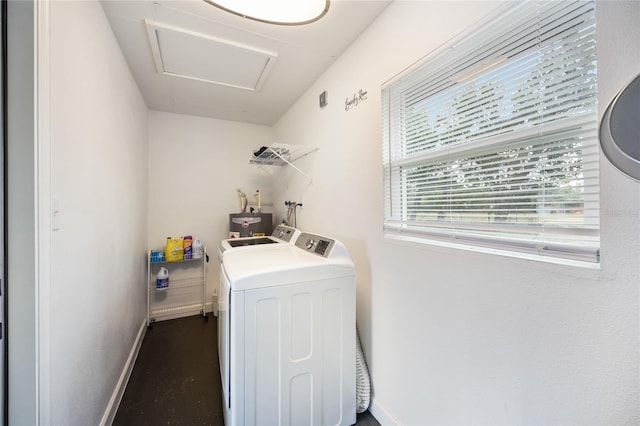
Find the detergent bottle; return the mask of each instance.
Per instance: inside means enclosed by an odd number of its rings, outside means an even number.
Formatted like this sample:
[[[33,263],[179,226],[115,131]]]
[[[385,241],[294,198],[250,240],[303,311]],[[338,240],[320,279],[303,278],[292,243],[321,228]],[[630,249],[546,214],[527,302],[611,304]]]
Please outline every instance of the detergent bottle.
[[[190,236],[184,236],[183,239],[183,248],[184,260],[188,260],[192,259],[192,252],[193,248],[192,245],[193,241],[192,236],[188,235]]]
[[[192,255],[194,259],[198,259],[202,258],[203,254],[203,247],[201,241],[197,239],[193,241],[192,248]]]
[[[174,238],[168,237],[167,236],[167,240],[165,248],[165,258],[167,262],[175,261],[179,261],[183,260],[184,249],[182,240]]]
[[[167,290],[169,285],[169,273],[166,267],[161,267],[157,275],[156,285],[156,289],[159,290],[164,291],[162,290]]]

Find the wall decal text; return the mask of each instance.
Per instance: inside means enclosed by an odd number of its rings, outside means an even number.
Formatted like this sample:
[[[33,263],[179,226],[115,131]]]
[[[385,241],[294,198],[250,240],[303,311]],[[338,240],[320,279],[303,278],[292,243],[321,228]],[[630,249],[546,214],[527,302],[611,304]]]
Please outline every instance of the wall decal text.
[[[346,98],[345,103],[345,111],[348,111],[355,107],[356,107],[360,104],[359,103],[367,99],[367,91],[360,89],[358,92],[351,97]]]

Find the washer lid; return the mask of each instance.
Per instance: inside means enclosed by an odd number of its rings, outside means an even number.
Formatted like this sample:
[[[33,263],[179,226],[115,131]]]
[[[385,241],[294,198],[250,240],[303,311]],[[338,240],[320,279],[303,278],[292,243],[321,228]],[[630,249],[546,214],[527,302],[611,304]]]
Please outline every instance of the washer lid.
[[[251,237],[247,238],[229,239],[225,241],[233,248],[238,247],[264,244],[279,243],[274,239],[267,237]]]
[[[327,259],[304,251],[297,247],[285,244],[273,244],[257,250],[232,250],[226,253],[223,259],[222,267],[230,283],[231,291],[239,291],[338,278],[348,277],[351,281],[355,279],[355,272],[353,263],[348,256],[341,256]]]
[[[284,243],[293,244],[301,233],[298,229],[281,224],[276,226],[271,236],[261,237],[246,237],[225,239],[220,241],[219,248],[219,254],[221,255],[231,250],[245,249],[250,248],[255,248],[264,244],[279,243]]]

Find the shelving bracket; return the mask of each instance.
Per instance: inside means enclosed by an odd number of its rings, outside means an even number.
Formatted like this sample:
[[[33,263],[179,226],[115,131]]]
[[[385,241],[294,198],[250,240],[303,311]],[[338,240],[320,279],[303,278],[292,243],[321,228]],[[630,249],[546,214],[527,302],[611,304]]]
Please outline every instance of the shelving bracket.
[[[314,181],[311,176],[292,163],[318,150],[319,148],[299,145],[279,144],[273,144],[260,150],[259,149],[257,156],[254,152],[254,156],[249,163],[258,165],[262,169],[265,165],[274,166],[283,166],[288,165],[312,182]],[[266,169],[267,173],[271,174]]]

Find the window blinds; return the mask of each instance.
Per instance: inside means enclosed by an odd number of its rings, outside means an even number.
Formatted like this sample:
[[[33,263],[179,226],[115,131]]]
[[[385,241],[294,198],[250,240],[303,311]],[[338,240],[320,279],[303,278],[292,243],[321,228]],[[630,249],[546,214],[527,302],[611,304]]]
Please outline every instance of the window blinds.
[[[424,240],[438,240],[594,262],[599,260],[599,169],[594,1],[517,2],[479,29],[432,55],[417,68],[382,88],[383,158],[385,203],[384,235],[394,237],[407,236]]]

